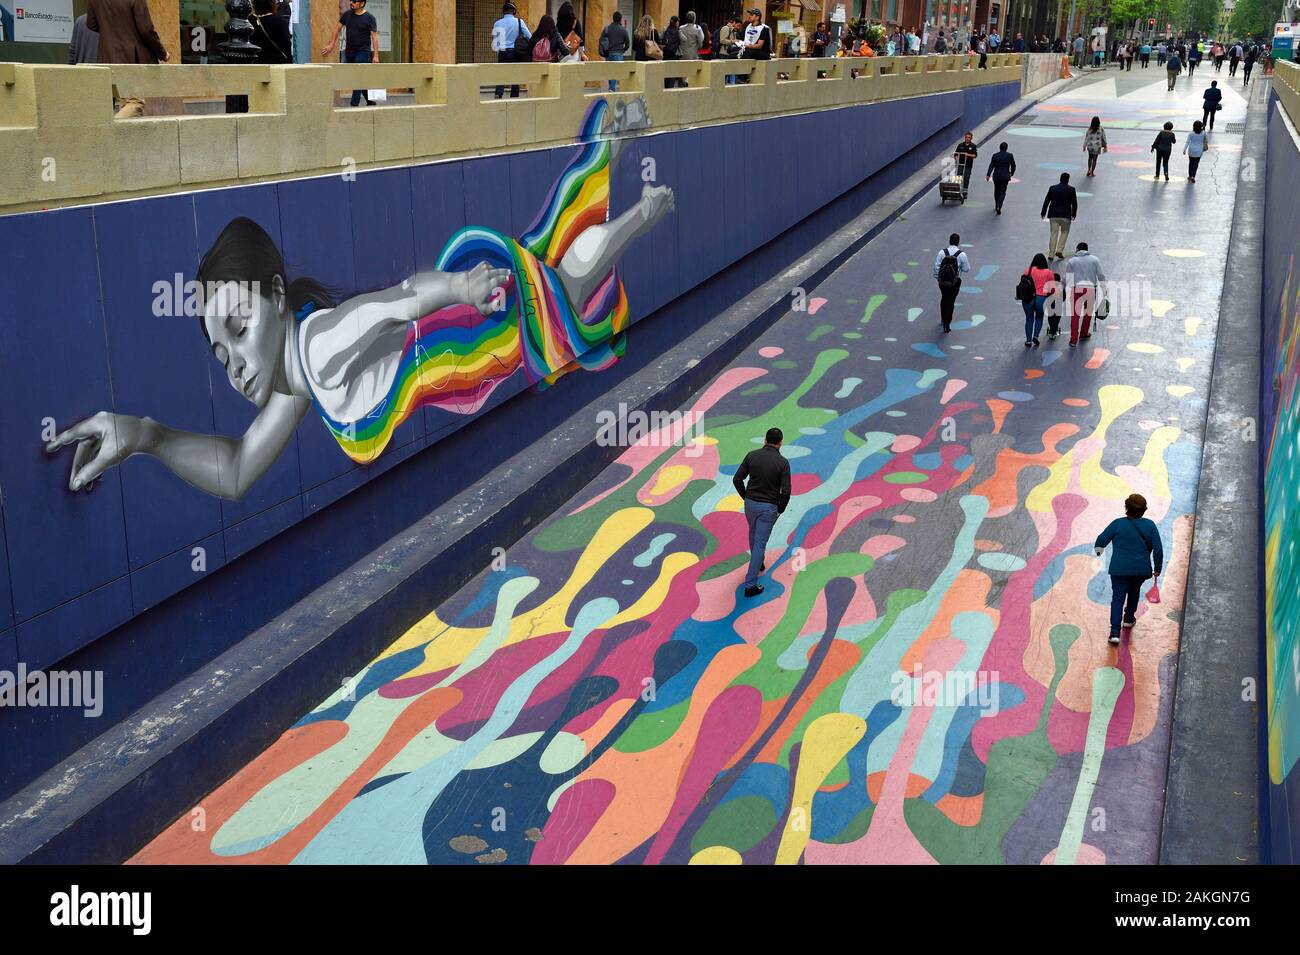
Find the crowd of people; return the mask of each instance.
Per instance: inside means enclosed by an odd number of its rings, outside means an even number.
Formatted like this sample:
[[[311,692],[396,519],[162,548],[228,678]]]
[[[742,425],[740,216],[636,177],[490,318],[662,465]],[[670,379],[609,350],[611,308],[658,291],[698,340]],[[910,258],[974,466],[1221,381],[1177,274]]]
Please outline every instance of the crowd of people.
[[[1232,40],[1226,43],[1217,40],[1195,39],[1179,37],[1148,39],[1134,37],[1122,38],[1113,42],[1109,51],[1109,62],[1117,65],[1121,71],[1131,71],[1135,60],[1143,69],[1148,68],[1154,55],[1158,69],[1163,66],[1168,73],[1169,89],[1173,90],[1175,81],[1184,71],[1190,79],[1202,63],[1209,60],[1216,73],[1221,73],[1226,62],[1230,77],[1236,77],[1241,66],[1243,85],[1249,83],[1251,74],[1257,63],[1262,63],[1262,69],[1267,73],[1271,67],[1270,48],[1253,40]],[[1100,37],[1094,37],[1090,44],[1092,65],[1097,68],[1105,65],[1105,47]],[[1084,38],[1080,35],[1075,38],[1076,65],[1083,67]]]

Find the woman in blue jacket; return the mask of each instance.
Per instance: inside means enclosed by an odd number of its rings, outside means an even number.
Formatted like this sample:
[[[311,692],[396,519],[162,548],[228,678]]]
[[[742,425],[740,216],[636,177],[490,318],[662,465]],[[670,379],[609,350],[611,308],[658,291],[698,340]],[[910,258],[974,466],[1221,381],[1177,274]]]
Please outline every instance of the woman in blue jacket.
[[[1107,544],[1114,544],[1109,570],[1112,582],[1112,596],[1109,643],[1116,646],[1120,640],[1121,616],[1123,628],[1132,628],[1136,622],[1135,617],[1142,583],[1153,576],[1159,577],[1163,564],[1163,547],[1156,523],[1143,517],[1147,507],[1145,497],[1135,493],[1125,500],[1126,518],[1113,520],[1095,541],[1095,552],[1100,557]]]

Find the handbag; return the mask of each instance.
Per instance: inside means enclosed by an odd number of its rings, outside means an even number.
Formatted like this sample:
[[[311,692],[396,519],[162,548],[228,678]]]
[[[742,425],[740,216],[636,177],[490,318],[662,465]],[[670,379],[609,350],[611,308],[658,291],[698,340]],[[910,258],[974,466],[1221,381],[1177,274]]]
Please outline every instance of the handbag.
[[[524,35],[522,20],[516,17],[517,22],[519,26],[513,48],[516,58],[526,60],[531,59],[530,38]]]
[[[582,40],[577,35],[576,31],[571,31],[569,35],[565,39],[565,44],[570,54],[577,54]]]
[[[656,41],[652,39],[646,39],[644,42],[645,54],[648,59],[655,60],[663,60],[663,53],[662,49]]]
[[[1104,320],[1108,317],[1110,309],[1109,299],[1103,295],[1097,306],[1095,313],[1097,319]]]

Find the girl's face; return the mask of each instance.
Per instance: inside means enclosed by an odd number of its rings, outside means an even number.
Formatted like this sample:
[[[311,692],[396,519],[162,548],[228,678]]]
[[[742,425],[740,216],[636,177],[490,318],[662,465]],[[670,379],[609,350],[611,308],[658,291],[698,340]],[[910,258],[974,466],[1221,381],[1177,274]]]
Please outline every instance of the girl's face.
[[[266,406],[281,375],[285,344],[286,324],[281,318],[284,302],[284,286],[280,277],[276,275],[270,289],[255,287],[257,283],[222,282],[206,300],[203,320],[214,357],[225,369],[232,388],[260,409]]]

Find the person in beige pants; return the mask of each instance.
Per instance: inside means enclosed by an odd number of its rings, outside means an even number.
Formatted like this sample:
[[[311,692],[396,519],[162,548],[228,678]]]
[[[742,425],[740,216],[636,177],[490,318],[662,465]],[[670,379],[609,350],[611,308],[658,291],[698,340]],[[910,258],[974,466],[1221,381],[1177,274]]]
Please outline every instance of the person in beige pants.
[[[1049,245],[1048,258],[1064,259],[1064,251],[1072,222],[1077,216],[1077,196],[1075,188],[1069,185],[1069,173],[1062,173],[1059,183],[1050,187],[1043,201],[1040,217],[1050,221]]]

